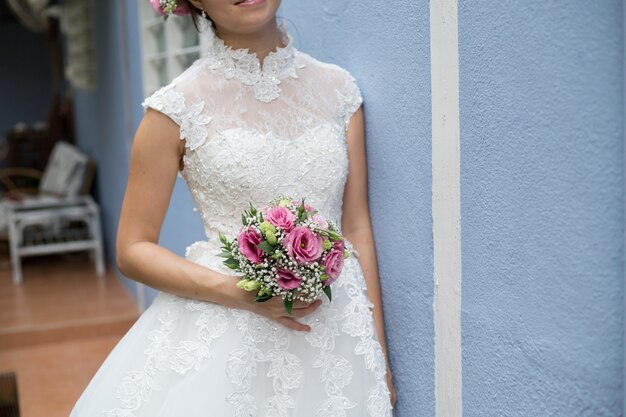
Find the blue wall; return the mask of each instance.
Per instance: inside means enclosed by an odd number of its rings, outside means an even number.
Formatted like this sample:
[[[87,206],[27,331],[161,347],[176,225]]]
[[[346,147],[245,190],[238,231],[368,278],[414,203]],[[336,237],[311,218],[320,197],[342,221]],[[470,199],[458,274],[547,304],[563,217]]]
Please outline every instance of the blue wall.
[[[96,197],[101,206],[106,252],[110,267],[114,268],[134,295],[136,288],[135,282],[124,278],[115,262],[115,244],[118,221],[127,180],[131,146],[135,131],[143,115],[143,110],[140,104],[143,98],[138,18],[138,6],[136,1],[115,0],[103,2],[94,2],[97,68],[97,89],[93,91],[77,91],[75,96],[76,128],[78,146],[97,158]],[[187,211],[191,212],[193,205],[190,195],[182,178],[178,178],[172,196],[172,201],[161,231],[160,244],[183,257],[186,245],[203,237],[202,226],[199,216],[182,216]],[[151,301],[156,292],[148,288],[146,296],[147,302]]]
[[[555,2],[542,0],[500,1],[478,0],[460,3],[459,20],[462,172],[462,242],[463,256],[462,321],[464,413],[466,417],[517,416],[623,416],[623,312],[624,292],[623,243],[624,224],[623,35],[622,4],[620,0]]]
[[[6,132],[18,122],[23,122],[29,125],[37,121],[47,121],[52,95],[52,84],[50,55],[45,36],[41,34],[30,32],[17,22],[5,22],[0,25],[0,38],[2,45],[0,60],[0,92],[2,99],[2,104],[0,108],[0,136],[4,136]]]
[[[318,59],[338,64],[352,72],[362,90],[366,121],[371,213],[376,240],[390,357],[396,388],[400,393],[395,416],[417,417],[434,415],[433,278],[431,200],[431,140],[429,22],[428,2],[391,1],[387,2],[344,2],[333,0],[310,2],[284,0],[280,14],[288,19],[295,45]],[[408,213],[413,213],[409,227],[404,220]]]

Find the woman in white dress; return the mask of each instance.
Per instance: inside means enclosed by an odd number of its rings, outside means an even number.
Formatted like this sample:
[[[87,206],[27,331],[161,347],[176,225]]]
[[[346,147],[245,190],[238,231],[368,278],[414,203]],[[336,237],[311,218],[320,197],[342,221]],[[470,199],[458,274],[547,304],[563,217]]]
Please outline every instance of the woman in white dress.
[[[365,142],[361,94],[351,74],[336,65],[321,62],[293,47],[291,36],[275,17],[281,0],[178,0],[179,7],[189,7],[195,21],[207,23],[202,35],[208,37],[208,50],[183,73],[144,101],[146,112],[137,131],[131,151],[130,171],[117,234],[117,262],[122,273],[161,292],[108,356],[76,404],[70,416],[163,417],[180,416],[295,417],[390,416],[395,397],[387,356],[377,264],[368,206]],[[334,286],[332,303],[324,297],[309,304],[295,300],[291,316],[286,313],[279,296],[264,303],[255,302],[254,295],[235,286],[238,280],[222,262],[218,233],[234,236],[240,228],[241,213],[252,202],[258,208],[280,194],[303,198],[341,228],[351,254]],[[185,179],[201,217],[207,239],[189,244],[184,259],[156,244],[178,172]]]

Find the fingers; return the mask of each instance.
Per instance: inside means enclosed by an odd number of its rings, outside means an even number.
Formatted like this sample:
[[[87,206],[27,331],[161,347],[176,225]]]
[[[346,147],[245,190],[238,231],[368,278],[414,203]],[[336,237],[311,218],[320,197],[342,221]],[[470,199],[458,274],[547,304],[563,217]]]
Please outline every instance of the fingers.
[[[291,315],[287,315],[282,300],[277,297],[260,304],[256,303],[253,303],[255,307],[254,311],[261,315],[268,317],[291,329],[299,331],[305,331],[307,332],[311,330],[310,326],[299,322],[294,318],[300,318],[312,313],[323,304],[321,298],[310,303],[304,302],[300,300],[294,300],[292,307]]]
[[[390,371],[388,368],[387,375],[387,382],[390,394],[390,400],[393,408],[395,405],[397,401],[397,394],[394,385],[392,381],[392,376]]]
[[[272,306],[275,308],[280,308],[284,310],[284,301],[280,296],[276,296],[265,302],[263,303],[268,306]],[[292,304],[293,309],[306,307],[313,303],[311,303],[305,302],[301,300],[295,299]]]
[[[294,330],[301,331],[309,331],[311,330],[310,326],[306,325],[295,320],[294,318],[288,317],[283,316],[278,318],[277,321],[285,326]]]
[[[292,312],[300,311],[305,310],[306,312],[298,316],[299,317],[310,313],[315,310],[318,306],[322,304],[322,300],[319,299],[309,303],[299,300],[294,300],[292,306]],[[264,302],[262,307],[266,308],[271,311],[276,315],[283,315],[285,312],[284,301],[278,297],[275,297],[265,302]],[[296,313],[291,315],[296,316]]]
[[[300,308],[294,308],[292,309],[292,313],[291,315],[295,317],[302,317],[312,313],[313,312],[322,304],[322,300],[317,300],[312,303],[304,307]]]
[[[271,305],[275,307],[275,308],[279,308],[284,310],[284,300],[277,296],[265,302],[267,305]],[[297,300],[293,300],[292,305],[292,309],[299,309],[307,307],[313,303],[311,301],[311,303],[295,299]]]
[[[307,307],[312,304],[301,300],[295,299],[297,300],[293,300],[292,308],[294,309],[299,308],[303,308]]]

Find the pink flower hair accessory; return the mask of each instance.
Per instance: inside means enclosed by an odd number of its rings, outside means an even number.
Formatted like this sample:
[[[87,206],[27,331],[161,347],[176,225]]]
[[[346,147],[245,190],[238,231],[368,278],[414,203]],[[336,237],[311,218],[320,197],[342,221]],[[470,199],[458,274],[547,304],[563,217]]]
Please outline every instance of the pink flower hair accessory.
[[[178,4],[178,0],[150,0],[150,4],[155,11],[160,14],[166,19],[172,14],[180,16],[187,16],[191,14],[188,8],[184,5]]]

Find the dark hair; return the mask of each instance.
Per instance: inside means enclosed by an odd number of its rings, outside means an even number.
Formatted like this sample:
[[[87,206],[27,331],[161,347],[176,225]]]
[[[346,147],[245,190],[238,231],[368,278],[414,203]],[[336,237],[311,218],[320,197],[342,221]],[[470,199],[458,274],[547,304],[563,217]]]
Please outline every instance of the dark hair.
[[[190,12],[195,27],[199,32],[201,29],[200,22],[204,19],[202,15],[202,11],[197,8],[192,4],[190,0],[179,0],[180,4],[184,5]],[[206,20],[210,21],[213,25],[213,21],[207,13]]]

